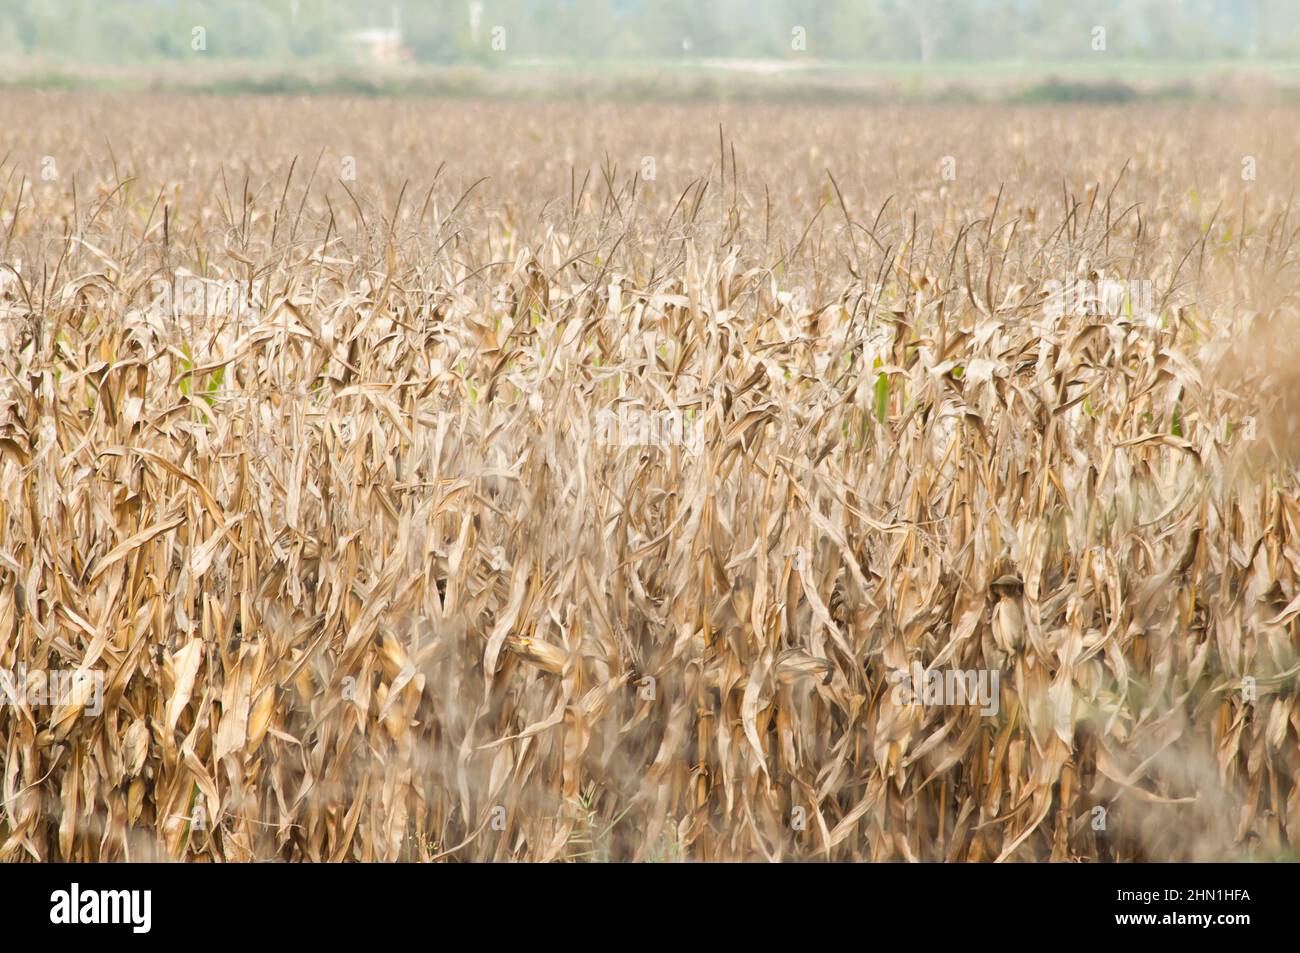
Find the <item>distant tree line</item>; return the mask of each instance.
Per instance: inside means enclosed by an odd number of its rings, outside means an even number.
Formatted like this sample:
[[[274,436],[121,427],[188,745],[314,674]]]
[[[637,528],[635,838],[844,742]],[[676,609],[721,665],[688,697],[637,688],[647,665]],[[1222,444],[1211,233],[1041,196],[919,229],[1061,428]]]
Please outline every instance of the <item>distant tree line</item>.
[[[1094,56],[1095,27],[1105,28],[1106,53],[1125,59],[1194,60],[1289,58],[1300,54],[1299,0],[372,0],[0,0],[0,70],[6,57],[35,56],[115,65],[193,57],[197,27],[203,31],[203,54],[220,60],[343,59],[356,55],[356,31],[399,29],[405,54],[417,61],[444,63],[500,61],[501,45],[509,57],[578,61],[804,57],[856,63],[869,62],[1018,60],[1043,61]]]

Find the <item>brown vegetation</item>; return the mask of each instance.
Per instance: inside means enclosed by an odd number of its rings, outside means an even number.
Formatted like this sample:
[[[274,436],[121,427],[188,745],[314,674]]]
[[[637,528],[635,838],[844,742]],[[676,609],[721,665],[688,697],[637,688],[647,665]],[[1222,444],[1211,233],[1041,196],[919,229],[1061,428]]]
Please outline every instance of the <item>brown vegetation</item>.
[[[76,96],[6,93],[0,112],[0,669],[103,671],[104,708],[0,706],[0,859],[629,859],[1116,860],[1292,857],[1300,838],[1299,507],[1287,409],[1296,406],[1296,259],[1294,114],[1153,109],[862,109]],[[968,705],[900,705],[894,675],[913,666],[1000,673],[996,714]],[[1149,282],[1154,321],[1131,306],[1049,308],[1051,282]],[[670,419],[669,440],[629,446],[615,421]]]

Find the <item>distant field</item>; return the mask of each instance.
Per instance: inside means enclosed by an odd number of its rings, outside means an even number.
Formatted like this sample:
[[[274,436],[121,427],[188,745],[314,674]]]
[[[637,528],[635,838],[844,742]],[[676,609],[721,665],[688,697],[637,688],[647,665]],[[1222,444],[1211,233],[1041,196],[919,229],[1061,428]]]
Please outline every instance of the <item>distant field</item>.
[[[0,128],[0,670],[100,672],[100,695],[0,705],[0,860],[1177,860],[1294,858],[1300,842],[1300,502],[1296,170],[1300,168],[1300,110],[1141,102],[1124,106],[775,104],[527,102],[472,98],[460,98],[238,95],[4,90]]]
[[[769,102],[824,101],[879,103],[942,101],[1034,102],[1112,102],[1176,100],[1300,103],[1300,63],[1288,61],[1228,61],[1196,64],[1100,57],[1047,63],[1011,61],[837,63],[812,59],[755,60],[693,59],[585,64],[520,58],[457,66],[412,65],[382,68],[335,62],[292,61],[277,65],[214,61],[160,61],[156,64],[113,67],[33,59],[7,62],[0,76],[0,86],[54,89],[143,90],[237,94],[314,94],[549,99],[581,99]]]

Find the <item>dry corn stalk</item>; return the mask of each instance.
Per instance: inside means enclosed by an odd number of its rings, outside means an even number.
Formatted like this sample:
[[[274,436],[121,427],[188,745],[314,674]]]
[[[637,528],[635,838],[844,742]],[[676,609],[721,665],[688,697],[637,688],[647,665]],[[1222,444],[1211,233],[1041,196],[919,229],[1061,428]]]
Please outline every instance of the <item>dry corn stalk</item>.
[[[1273,128],[1260,168],[1296,169],[1295,117],[1126,110],[1039,113],[850,111],[809,106],[793,126],[762,106],[722,115],[735,149],[718,153],[715,118],[707,109],[337,102],[126,100],[7,93],[0,173],[0,669],[102,672],[102,711],[90,695],[0,706],[0,859],[1094,859],[1293,856],[1300,833],[1297,489],[1286,409],[1294,397],[1296,291],[1286,179],[1258,180],[1244,203],[1231,146],[1246,129]],[[1151,282],[1156,321],[1079,302],[1050,311],[1050,284],[1110,277]],[[967,144],[956,182],[935,177],[935,129]],[[66,179],[34,180],[35,155],[62,149]],[[79,149],[91,111],[114,150]],[[658,153],[659,180],[641,180],[631,157]],[[889,131],[887,148],[861,149],[865,127]],[[1194,197],[1184,159],[1194,148],[1203,174]],[[338,181],[339,156],[353,158],[358,179]]]

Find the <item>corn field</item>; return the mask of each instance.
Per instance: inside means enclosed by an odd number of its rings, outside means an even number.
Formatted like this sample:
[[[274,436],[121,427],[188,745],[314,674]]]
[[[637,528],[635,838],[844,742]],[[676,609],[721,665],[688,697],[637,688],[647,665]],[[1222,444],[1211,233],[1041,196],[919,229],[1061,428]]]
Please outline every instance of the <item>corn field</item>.
[[[8,861],[1128,861],[1295,858],[1300,842],[1300,479],[1299,217],[1292,206],[1300,148],[1293,108],[668,105],[4,92],[0,110],[0,677],[0,859]],[[41,705],[30,683],[57,671],[100,677]]]

